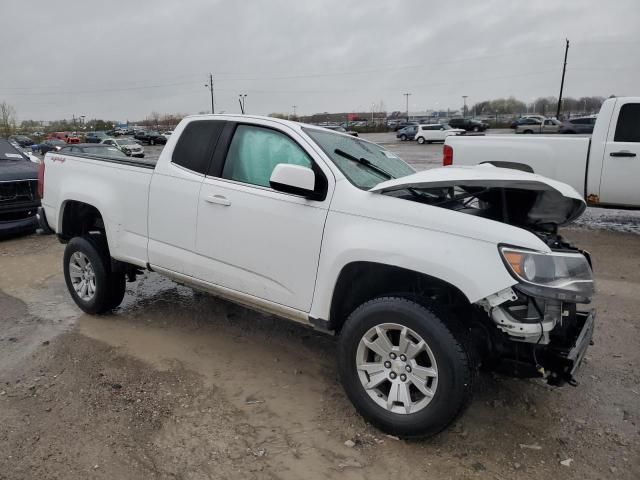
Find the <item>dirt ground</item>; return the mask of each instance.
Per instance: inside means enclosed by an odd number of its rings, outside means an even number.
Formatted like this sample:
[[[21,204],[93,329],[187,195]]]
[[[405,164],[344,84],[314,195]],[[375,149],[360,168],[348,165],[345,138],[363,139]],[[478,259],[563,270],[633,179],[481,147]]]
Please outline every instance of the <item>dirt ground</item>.
[[[62,246],[51,236],[33,236],[0,242],[0,479],[198,479],[403,478],[576,479],[640,479],[640,340],[637,313],[640,309],[640,236],[628,234],[572,229],[564,233],[593,254],[599,291],[594,304],[599,311],[595,338],[579,376],[580,386],[553,389],[538,381],[511,379],[482,373],[472,407],[449,430],[428,441],[407,442],[388,437],[365,423],[350,405],[337,381],[334,339],[289,322],[257,314],[148,273],[128,286],[125,302],[114,314],[100,317],[81,314],[67,294],[61,271]],[[351,439],[356,446],[344,446]]]

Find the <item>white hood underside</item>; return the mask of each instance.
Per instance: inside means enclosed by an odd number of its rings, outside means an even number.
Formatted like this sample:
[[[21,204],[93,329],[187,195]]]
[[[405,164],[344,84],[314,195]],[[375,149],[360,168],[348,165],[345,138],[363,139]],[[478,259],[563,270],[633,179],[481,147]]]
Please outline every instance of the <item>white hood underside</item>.
[[[536,223],[550,223],[560,225],[567,224],[579,217],[585,210],[586,204],[581,195],[571,186],[536,174],[513,169],[501,168],[488,164],[473,166],[449,166],[419,172],[401,178],[384,181],[374,187],[369,191],[383,193],[410,188],[423,189],[431,189],[453,187],[477,187],[539,192],[534,205],[530,208],[529,215],[532,221]]]

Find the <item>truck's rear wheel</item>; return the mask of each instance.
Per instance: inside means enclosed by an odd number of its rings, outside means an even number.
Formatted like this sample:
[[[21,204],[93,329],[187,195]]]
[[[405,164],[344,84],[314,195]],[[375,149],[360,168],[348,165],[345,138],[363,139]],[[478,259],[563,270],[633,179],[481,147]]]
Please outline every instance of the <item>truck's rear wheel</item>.
[[[351,401],[362,416],[385,432],[407,438],[427,437],[436,434],[450,424],[470,402],[476,369],[463,337],[464,333],[453,325],[453,319],[446,319],[420,304],[401,297],[384,297],[369,301],[357,308],[347,320],[340,335],[339,360],[341,381]]]
[[[125,278],[124,273],[112,272],[108,250],[102,246],[100,242],[89,237],[75,237],[67,244],[64,254],[63,266],[66,285],[75,303],[84,311],[91,314],[106,313],[119,305],[124,297],[125,289]]]

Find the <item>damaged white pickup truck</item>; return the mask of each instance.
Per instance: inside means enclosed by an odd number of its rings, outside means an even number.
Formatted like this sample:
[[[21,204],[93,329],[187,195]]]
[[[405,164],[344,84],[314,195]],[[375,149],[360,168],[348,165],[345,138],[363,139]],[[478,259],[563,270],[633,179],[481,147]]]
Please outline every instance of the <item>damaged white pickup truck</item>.
[[[522,377],[542,377],[552,384],[575,383],[574,374],[591,340],[594,322],[592,312],[577,309],[591,300],[593,283],[589,256],[558,235],[558,226],[572,221],[585,210],[585,202],[572,187],[534,174],[489,166],[444,168],[417,173],[394,154],[371,142],[317,127],[262,117],[222,115],[186,117],[173,133],[155,166],[138,160],[49,153],[42,163],[39,177],[42,194],[41,227],[53,230],[66,245],[63,264],[65,279],[72,298],[83,311],[96,315],[118,307],[125,293],[125,281],[146,269],[258,310],[301,322],[338,335],[339,373],[348,396],[363,416],[386,432],[405,437],[431,436],[449,425],[469,402],[480,365]]]

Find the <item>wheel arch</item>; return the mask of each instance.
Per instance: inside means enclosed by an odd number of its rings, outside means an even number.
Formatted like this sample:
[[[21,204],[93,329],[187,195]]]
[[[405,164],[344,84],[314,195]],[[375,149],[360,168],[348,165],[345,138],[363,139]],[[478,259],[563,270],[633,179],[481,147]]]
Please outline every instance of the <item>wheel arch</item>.
[[[339,331],[350,313],[363,303],[376,297],[392,295],[415,299],[420,302],[425,301],[440,302],[458,308],[466,308],[470,306],[470,302],[464,293],[453,285],[439,278],[423,273],[405,268],[387,264],[368,261],[353,261],[342,268],[334,285],[329,312],[329,326],[331,330]]]
[[[87,202],[71,199],[67,199],[60,206],[58,237],[65,242],[76,236],[82,236],[94,230],[102,231],[107,235],[106,227],[103,216],[99,209],[95,206]]]

